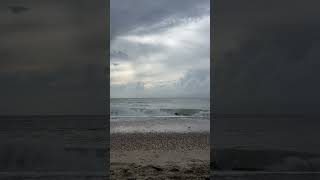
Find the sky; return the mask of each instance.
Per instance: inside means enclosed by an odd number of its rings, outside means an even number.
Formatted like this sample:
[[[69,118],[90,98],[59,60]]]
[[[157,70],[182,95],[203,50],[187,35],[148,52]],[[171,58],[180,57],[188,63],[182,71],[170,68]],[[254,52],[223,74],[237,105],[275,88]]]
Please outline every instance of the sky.
[[[213,62],[211,69],[215,76],[211,83],[209,77],[210,31],[209,0],[163,0],[159,1],[141,0],[111,0],[110,15],[110,32],[108,34],[107,1],[94,0],[90,1],[84,0],[1,0],[0,5],[0,96],[0,114],[91,114],[104,113],[106,109],[106,80],[104,75],[107,71],[108,53],[107,35],[110,34],[110,63],[111,97],[208,97],[210,86],[214,91],[214,102],[219,112],[277,113],[281,112],[316,113],[320,107],[320,86],[318,82],[320,65],[319,61],[320,53],[320,12],[316,6],[319,2],[315,0],[302,1],[298,0],[262,0],[258,1],[244,0],[233,0],[215,1],[213,11],[215,16],[211,17],[214,22],[214,42],[211,41]],[[26,10],[19,12],[10,10],[11,6],[23,6]]]
[[[141,0],[111,0],[110,5],[110,34],[111,38],[110,51],[110,91],[112,98],[128,98],[164,97],[209,97],[210,83],[210,0],[163,0],[159,1]]]
[[[101,114],[106,112],[106,81],[107,45],[108,23],[106,14],[108,10],[107,1],[93,0],[70,0],[66,1],[62,0],[2,0],[0,3],[0,45],[0,115],[22,115],[79,114]],[[23,7],[21,11],[15,11],[10,7]]]
[[[240,1],[236,0],[225,0],[223,1],[215,1],[213,11],[215,15],[213,50],[212,52],[214,61],[212,69],[215,77],[213,81],[215,94],[214,99],[215,107],[218,113],[318,113],[320,106],[320,84],[318,83],[320,75],[320,20],[319,1],[313,0],[304,1],[294,0],[261,0],[257,1],[245,0]]]

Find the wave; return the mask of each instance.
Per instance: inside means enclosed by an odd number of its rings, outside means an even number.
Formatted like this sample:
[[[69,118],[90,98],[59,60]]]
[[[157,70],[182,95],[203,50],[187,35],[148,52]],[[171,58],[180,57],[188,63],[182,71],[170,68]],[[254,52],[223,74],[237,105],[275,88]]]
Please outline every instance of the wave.
[[[111,104],[111,116],[114,117],[121,117],[119,116],[126,117],[196,117],[209,117],[210,111],[210,104],[208,99],[169,99],[165,98],[157,99],[148,98],[140,99],[132,99],[112,99]]]
[[[131,117],[138,116],[148,116],[146,117],[155,116],[166,116],[171,117],[171,116],[175,117],[186,116],[190,116],[195,117],[193,116],[198,116],[203,117],[201,116],[208,117],[209,115],[209,110],[203,109],[185,109],[181,108],[177,109],[163,108],[158,109],[138,108],[117,107],[111,107],[111,116],[133,116]]]

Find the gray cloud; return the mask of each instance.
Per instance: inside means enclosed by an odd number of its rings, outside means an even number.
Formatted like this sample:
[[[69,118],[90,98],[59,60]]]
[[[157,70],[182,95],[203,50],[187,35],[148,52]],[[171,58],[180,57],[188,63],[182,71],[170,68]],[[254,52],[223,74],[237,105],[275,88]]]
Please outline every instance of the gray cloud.
[[[110,14],[111,28],[110,26],[111,34],[111,39],[118,35],[125,34],[129,31],[133,29],[142,25],[148,26],[154,24],[154,22],[159,22],[167,18],[172,16],[185,17],[193,17],[198,16],[204,13],[208,13],[208,7],[210,0],[196,0],[198,1],[190,0],[173,0],[175,1],[169,0],[156,1],[142,0],[131,1],[129,0],[115,0],[110,2]]]
[[[136,98],[143,97],[161,98],[164,97],[200,97],[205,98],[209,97],[210,85],[209,69],[199,69],[193,70],[188,71],[182,78],[176,80],[170,81],[160,81],[156,82],[156,88],[144,88],[145,84],[143,82],[129,83],[122,85],[115,85],[111,88],[113,88],[113,97],[138,97]]]
[[[205,91],[195,88],[188,94],[192,88],[185,83],[181,83],[182,80],[189,80],[191,72],[202,71],[209,78],[209,43],[210,29],[209,0],[193,1],[164,1],[154,1],[139,0],[134,2],[125,0],[111,2],[111,61],[113,65],[110,67],[111,71],[111,97],[156,97],[195,96],[208,97],[209,93]],[[209,81],[198,81],[204,84],[209,92]],[[181,86],[175,85],[179,81]]]
[[[71,1],[55,0],[32,0],[28,1],[14,0],[5,0],[0,2],[0,59],[0,71],[1,95],[0,114],[97,114],[105,113],[106,79],[104,79],[105,75],[107,44],[107,18],[105,14],[107,11],[107,2],[101,1],[69,0]],[[13,13],[10,7],[17,6],[27,8],[27,10],[19,13]]]
[[[320,25],[317,19],[320,18],[320,14],[315,7],[315,1],[309,1],[305,2],[297,1],[261,1],[257,2],[239,1],[228,0],[223,2],[217,2],[215,5],[215,26],[214,55],[215,81],[215,100],[217,111],[223,113],[316,113],[320,105],[320,98],[319,94],[320,86],[316,83],[319,76],[319,57],[320,37],[318,33]],[[230,6],[230,4],[235,4],[235,6]]]

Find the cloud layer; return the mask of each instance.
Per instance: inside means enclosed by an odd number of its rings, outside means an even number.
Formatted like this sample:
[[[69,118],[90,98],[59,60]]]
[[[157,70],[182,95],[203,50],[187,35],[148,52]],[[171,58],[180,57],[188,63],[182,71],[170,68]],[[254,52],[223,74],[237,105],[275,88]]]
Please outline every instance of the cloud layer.
[[[319,58],[320,38],[319,34],[320,26],[319,20],[320,14],[316,7],[317,1],[289,1],[285,0],[281,1],[272,0],[252,1],[247,0],[243,1],[229,0],[224,1],[217,1],[215,4],[215,36],[213,44],[215,83],[215,100],[216,108],[219,113],[317,113],[320,106],[320,96],[319,94],[320,86],[317,82],[320,75],[319,71],[320,67]]]
[[[39,0],[19,1],[4,0],[0,2],[0,60],[0,93],[1,97],[0,110],[0,115],[27,114],[101,114],[106,112],[106,106],[105,102],[106,92],[106,76],[104,73],[107,61],[107,48],[106,44],[107,40],[107,18],[105,15],[107,11],[107,1],[94,0],[89,2],[85,0],[47,0],[43,1]],[[18,12],[12,11],[11,7],[22,7],[26,10]]]
[[[111,97],[199,97],[209,97],[210,81],[209,75],[210,33],[210,1],[206,0],[196,1],[170,1],[152,2],[144,0],[139,0],[134,2],[127,0],[111,1],[111,62],[110,66],[111,84]]]

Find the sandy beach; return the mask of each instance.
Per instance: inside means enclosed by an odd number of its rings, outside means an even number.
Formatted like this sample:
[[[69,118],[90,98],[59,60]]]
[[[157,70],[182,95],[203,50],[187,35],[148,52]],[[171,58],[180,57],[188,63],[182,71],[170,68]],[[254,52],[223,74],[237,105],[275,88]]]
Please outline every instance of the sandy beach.
[[[191,179],[195,180],[199,179],[209,179],[210,146],[209,141],[209,133],[205,132],[173,133],[142,133],[136,132],[138,133],[111,133],[111,151],[110,155],[111,165],[110,169],[111,179],[117,180],[126,179],[175,179]]]

